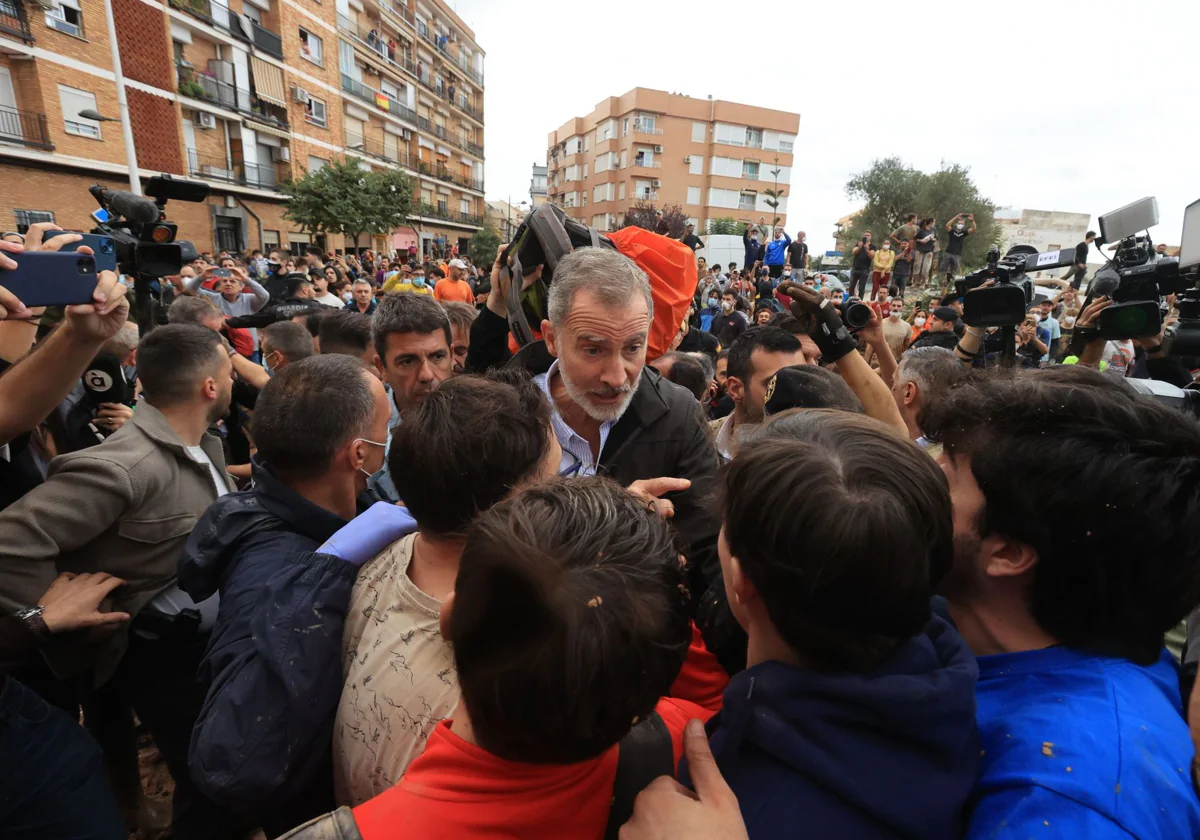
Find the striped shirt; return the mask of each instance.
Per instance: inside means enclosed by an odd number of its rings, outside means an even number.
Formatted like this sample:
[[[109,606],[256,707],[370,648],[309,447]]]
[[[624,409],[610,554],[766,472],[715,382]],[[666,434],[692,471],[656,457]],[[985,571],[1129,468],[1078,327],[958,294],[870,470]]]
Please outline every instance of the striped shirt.
[[[555,435],[562,449],[562,458],[560,464],[560,476],[596,476],[598,468],[597,460],[593,457],[590,444],[567,424],[558,411],[551,393],[550,383],[558,368],[557,359],[546,373],[535,376],[533,380],[546,396],[552,410],[551,421]],[[604,421],[600,427],[600,450],[602,453],[608,436],[616,421]]]

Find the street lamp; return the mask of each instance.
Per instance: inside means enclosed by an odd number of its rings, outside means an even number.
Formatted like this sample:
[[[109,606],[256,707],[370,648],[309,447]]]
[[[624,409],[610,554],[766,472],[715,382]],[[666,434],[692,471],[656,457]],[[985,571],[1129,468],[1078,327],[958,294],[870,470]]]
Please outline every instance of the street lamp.
[[[90,108],[78,113],[80,117],[97,121],[117,121],[121,123],[129,176],[131,193],[141,196],[142,191],[125,87],[125,80],[122,68],[111,0],[104,0],[105,14],[110,46],[110,51],[117,96],[118,109],[120,116],[116,118],[106,118]]]

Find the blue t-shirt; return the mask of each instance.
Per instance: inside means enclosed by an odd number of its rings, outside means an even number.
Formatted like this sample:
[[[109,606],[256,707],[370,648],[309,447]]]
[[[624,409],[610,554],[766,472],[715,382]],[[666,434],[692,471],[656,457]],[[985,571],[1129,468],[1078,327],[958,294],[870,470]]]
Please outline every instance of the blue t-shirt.
[[[1177,664],[1165,649],[1155,665],[1141,667],[1127,660],[1092,655],[1055,646],[1044,650],[978,657],[979,675],[976,696],[982,755],[982,770],[967,835],[968,840],[1025,840],[1029,838],[1163,840],[1200,837],[1200,803],[1189,779],[1193,748],[1182,712]]]
[[[1040,321],[1038,326],[1039,338],[1045,342],[1049,351],[1049,342],[1053,340],[1061,338],[1061,328],[1059,322],[1052,317]],[[1042,362],[1049,362],[1049,352],[1047,352],[1041,359]],[[1049,336],[1048,340],[1041,334],[1043,329],[1049,332]]]

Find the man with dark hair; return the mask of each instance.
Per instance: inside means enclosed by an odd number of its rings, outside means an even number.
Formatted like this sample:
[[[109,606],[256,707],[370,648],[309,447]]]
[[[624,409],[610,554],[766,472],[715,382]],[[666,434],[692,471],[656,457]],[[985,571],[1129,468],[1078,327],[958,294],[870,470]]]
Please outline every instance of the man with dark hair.
[[[451,715],[459,697],[452,654],[439,629],[437,616],[447,593],[453,591],[466,530],[475,517],[511,494],[514,487],[556,475],[562,452],[550,428],[549,405],[526,373],[503,369],[486,375],[452,378],[411,411],[396,432],[387,458],[394,463],[397,489],[417,523],[419,533],[398,540],[362,566],[351,600],[345,632],[343,672],[347,675],[334,733],[334,767],[338,802],[358,805],[398,782],[439,721]],[[406,668],[395,670],[393,651],[403,646]],[[363,738],[366,732],[379,733],[379,737]],[[405,710],[422,710],[415,717]]]
[[[945,227],[948,234],[948,240],[946,248],[942,255],[940,269],[945,275],[946,287],[952,287],[956,276],[961,269],[963,251],[966,237],[975,233],[977,229],[973,213],[960,213],[947,222]],[[968,220],[970,224],[969,229],[966,224]]]
[[[673,351],[655,361],[654,365],[661,375],[669,381],[682,386],[695,396],[697,400],[702,402],[708,392],[711,385],[711,377],[706,376],[700,363],[686,353]]]
[[[305,326],[291,321],[274,323],[265,329],[262,334],[262,349],[264,365],[270,374],[277,373],[290,363],[296,362],[314,355],[313,340]]]
[[[735,406],[733,412],[723,420],[713,421],[712,426],[716,433],[716,447],[722,458],[730,460],[736,450],[738,435],[745,426],[761,422],[763,418],[767,384],[781,368],[807,363],[800,342],[795,335],[776,327],[756,327],[748,330],[731,346],[728,359],[726,389]]]
[[[462,695],[453,719],[439,722],[402,779],[374,799],[291,834],[291,840],[327,836],[332,823],[345,837],[369,840],[469,836],[552,837],[575,840],[612,836],[631,811],[631,783],[614,790],[618,761],[636,761],[627,770],[646,780],[660,767],[668,773],[680,757],[685,721],[709,716],[701,706],[664,697],[683,666],[691,635],[678,543],[671,527],[636,498],[610,480],[595,478],[558,480],[532,487],[482,513],[467,529],[452,597],[440,607],[440,628],[453,652],[453,671]],[[649,741],[638,759],[624,755],[631,742],[624,740],[636,726],[637,738]],[[463,797],[463,781],[478,793]]]
[[[920,348],[931,347],[937,347],[952,350],[958,343],[959,339],[954,330],[959,317],[958,313],[954,308],[947,306],[940,306],[932,310],[928,328],[910,346],[906,354]]]
[[[197,601],[220,592],[220,608],[199,675],[209,691],[195,728],[188,757],[193,780],[208,796],[275,835],[332,806],[331,743],[340,682],[340,637],[357,567],[319,548],[355,515],[357,494],[366,488],[366,477],[382,463],[388,406],[381,382],[357,361],[341,355],[323,355],[290,364],[266,385],[257,400],[252,429],[257,446],[253,490],[228,495],[210,507],[196,526],[179,563],[181,585]]]
[[[1087,270],[1087,258],[1090,245],[1097,239],[1097,232],[1088,230],[1085,239],[1076,245],[1074,263],[1062,277],[1062,281],[1069,281],[1072,288],[1079,289],[1083,280],[1086,276]]]
[[[875,252],[871,239],[872,234],[868,231],[864,233],[861,241],[855,243],[852,250],[853,255],[849,291],[850,297],[866,295],[874,258]]]
[[[197,605],[176,586],[178,553],[208,504],[231,490],[220,440],[207,429],[229,410],[232,386],[230,354],[215,331],[196,325],[168,324],[147,334],[138,344],[138,373],[144,393],[132,420],[99,444],[52,460],[46,481],[0,513],[0,607],[7,613],[34,606],[59,572],[108,572],[128,582],[112,595],[112,609],[134,616],[129,626],[98,642],[85,638],[66,640],[43,652],[58,677],[88,679],[98,686],[109,681],[148,728],[175,781],[173,833],[180,838],[229,836],[226,815],[196,791],[187,768],[188,740],[204,694],[194,674],[207,640],[215,604]]]
[[[976,694],[983,761],[967,838],[995,836],[997,826],[1020,838],[1042,832],[1047,819],[1061,837],[1200,837],[1200,809],[1187,768],[1194,752],[1183,717],[1177,664],[1163,646],[1164,637],[1200,600],[1200,429],[1194,420],[1087,368],[1069,366],[969,382],[943,396],[921,419],[926,436],[944,446],[942,461],[954,506],[955,563],[942,586],[953,619],[978,658],[980,675]],[[1031,475],[1042,492],[1029,493]]]
[[[930,446],[929,440],[923,435],[919,420],[921,413],[940,399],[951,389],[966,379],[969,372],[951,350],[942,347],[924,346],[914,348],[903,356],[893,382],[892,391],[896,404],[907,427],[909,437],[924,449]]]
[[[789,412],[768,420],[755,440],[745,442],[726,473],[722,507],[721,565],[734,616],[749,637],[747,669],[734,676],[725,692],[723,709],[710,727],[714,757],[738,799],[750,838],[779,838],[801,823],[813,837],[958,837],[980,760],[974,713],[975,662],[970,650],[948,622],[931,614],[932,586],[949,570],[953,552],[953,523],[946,483],[935,463],[879,422],[848,412],[816,410]],[[831,753],[860,756],[852,767],[828,760]],[[854,528],[843,527],[847,509],[856,510]],[[680,777],[686,785],[692,768],[683,764]]]
[[[290,320],[299,315],[329,310],[314,300],[315,291],[311,279],[303,274],[291,274],[288,279],[286,297],[282,302],[269,304],[256,313],[226,319],[226,326],[232,329],[249,327],[261,328],[280,321]]]
[[[709,356],[714,361],[721,348],[719,340],[711,333],[698,327],[694,322],[695,308],[694,301],[689,307],[687,318],[688,328],[677,349],[681,352],[698,352]]]
[[[309,271],[316,270],[319,272],[323,271],[325,264],[325,256],[321,249],[315,245],[310,245],[305,248],[304,261]]]
[[[350,356],[360,359],[378,376],[378,372],[375,366],[375,352],[372,343],[372,318],[359,312],[347,311],[339,311],[326,314],[322,318],[319,330],[320,354],[336,354]]]
[[[723,292],[721,296],[721,314],[712,320],[709,330],[716,338],[720,346],[727,347],[731,346],[748,329],[748,322],[745,314],[738,310],[739,298],[737,292],[731,289]]]
[[[743,268],[748,271],[753,269],[757,263],[763,260],[764,252],[764,245],[759,240],[765,225],[765,217],[761,216],[757,225],[748,225],[743,233],[744,255]],[[731,270],[736,268],[736,264],[731,264]]]
[[[391,410],[387,440],[389,448],[396,427],[400,425],[403,412],[419,404],[452,374],[453,366],[451,325],[445,311],[431,296],[403,294],[387,295],[373,317],[372,331],[375,367],[389,389]],[[399,501],[390,472],[390,462],[386,462],[371,479],[370,488],[385,500]]]

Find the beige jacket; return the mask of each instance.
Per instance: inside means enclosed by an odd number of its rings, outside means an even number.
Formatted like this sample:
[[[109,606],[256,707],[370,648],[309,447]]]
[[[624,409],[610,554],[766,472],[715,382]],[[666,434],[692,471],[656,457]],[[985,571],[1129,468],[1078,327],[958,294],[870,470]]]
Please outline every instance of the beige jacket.
[[[143,400],[135,411],[133,419],[107,440],[87,449],[53,459],[46,481],[0,513],[0,609],[10,611],[36,603],[59,572],[106,572],[124,579],[127,583],[113,594],[111,609],[136,615],[152,598],[177,579],[177,559],[197,520],[217,496],[210,469],[192,458],[161,412]],[[94,665],[98,684],[110,677],[127,645],[124,633],[88,645],[75,638],[44,649],[49,664],[61,678]],[[226,464],[220,440],[208,433],[199,446],[223,475]],[[235,489],[226,475],[228,489]]]

